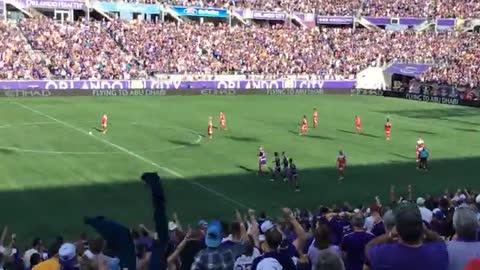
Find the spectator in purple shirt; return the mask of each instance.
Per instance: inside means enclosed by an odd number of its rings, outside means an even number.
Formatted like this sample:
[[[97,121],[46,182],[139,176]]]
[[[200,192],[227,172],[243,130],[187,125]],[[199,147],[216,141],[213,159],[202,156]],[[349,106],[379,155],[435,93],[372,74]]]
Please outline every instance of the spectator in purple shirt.
[[[360,212],[352,217],[351,222],[353,228],[353,232],[348,234],[344,236],[341,246],[341,250],[343,251],[345,260],[345,265],[347,270],[362,270],[365,260],[365,248],[367,244],[371,240],[376,237],[372,233],[366,232],[364,229],[365,218]]]
[[[480,242],[477,238],[477,232],[479,228],[479,224],[475,212],[471,209],[465,206],[463,206],[456,209],[453,218],[453,225],[456,232],[454,240],[447,242],[447,247],[449,258],[449,265],[448,270],[463,270],[470,260],[476,258],[480,258]]]
[[[339,246],[332,244],[330,235],[331,233],[328,225],[322,224],[318,224],[318,225],[314,232],[314,240],[310,246],[308,250],[308,256],[312,265],[316,265],[320,257],[320,254],[326,251],[332,252],[336,254],[341,258],[341,252]]]
[[[445,242],[439,239],[437,240],[428,241],[424,238],[427,232],[424,228],[420,211],[415,204],[407,203],[402,203],[395,211],[396,232],[398,236],[392,232],[390,236],[385,238],[385,242],[372,245],[367,248],[367,252],[370,268],[366,267],[366,269],[376,269],[403,270],[407,269],[412,270],[423,270],[427,269],[444,270],[448,269],[448,255]]]

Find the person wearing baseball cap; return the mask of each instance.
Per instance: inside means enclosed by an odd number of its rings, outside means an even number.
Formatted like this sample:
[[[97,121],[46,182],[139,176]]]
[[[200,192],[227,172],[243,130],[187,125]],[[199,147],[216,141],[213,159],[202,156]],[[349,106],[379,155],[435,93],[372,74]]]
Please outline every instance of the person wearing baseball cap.
[[[240,256],[243,249],[239,247],[240,243],[222,246],[223,233],[222,228],[222,224],[218,221],[215,220],[208,223],[205,235],[205,242],[206,248],[198,252],[191,267],[191,270],[229,270],[233,269],[236,258]]]

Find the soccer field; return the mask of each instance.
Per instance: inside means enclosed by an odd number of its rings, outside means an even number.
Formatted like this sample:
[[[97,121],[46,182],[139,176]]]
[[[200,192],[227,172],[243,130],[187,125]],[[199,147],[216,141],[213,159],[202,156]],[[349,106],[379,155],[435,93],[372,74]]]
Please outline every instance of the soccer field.
[[[369,201],[377,194],[386,201],[390,185],[395,185],[400,192],[405,192],[407,184],[412,184],[416,195],[441,193],[446,188],[469,187],[479,189],[478,173],[480,142],[480,115],[478,109],[448,106],[368,96],[172,96],[168,97],[89,97],[4,99],[0,101],[0,177],[0,209],[3,214],[3,222],[19,235],[19,240],[23,242],[40,233],[46,238],[59,234],[70,236],[86,230],[82,218],[87,215],[103,215],[131,226],[143,223],[150,225],[152,214],[149,192],[138,179],[143,171],[158,171],[164,180],[170,213],[176,211],[185,223],[216,217],[229,218],[235,209],[254,208],[272,213],[283,206],[315,209],[318,205],[348,202],[352,204]],[[256,177],[257,155],[260,145],[267,151],[270,165],[274,151],[285,151],[296,161],[302,192],[295,193],[290,185],[280,181],[270,182],[268,177]],[[423,137],[431,154],[431,171],[421,173],[415,169],[415,144],[418,134]],[[319,129],[310,129],[308,136],[298,137],[299,122],[304,113],[311,120],[313,106],[319,110]],[[204,137],[209,116],[213,116],[217,125],[219,111],[226,112],[228,131],[214,130],[214,140]],[[335,162],[339,149],[344,150],[349,161],[344,183],[338,183]],[[97,132],[102,112],[107,112],[109,117],[109,132],[105,135]],[[385,141],[383,127],[386,117],[390,117],[392,124],[392,140]],[[354,128],[354,115],[362,116],[364,135],[355,135]]]

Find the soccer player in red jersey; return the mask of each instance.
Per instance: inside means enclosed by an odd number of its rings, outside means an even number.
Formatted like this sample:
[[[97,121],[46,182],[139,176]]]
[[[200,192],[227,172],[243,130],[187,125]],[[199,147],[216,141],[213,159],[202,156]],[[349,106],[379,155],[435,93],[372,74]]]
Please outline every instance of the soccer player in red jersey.
[[[416,145],[416,162],[419,162],[420,160],[420,149],[425,147],[425,144],[422,138],[420,137],[418,137]]]
[[[318,126],[318,113],[316,108],[314,108],[313,111],[313,124],[314,128],[317,128]]]
[[[220,112],[220,118],[219,116],[220,122],[219,129],[223,130],[227,130],[226,119],[225,114],[222,112]]]
[[[361,133],[361,120],[360,116],[355,116],[355,122],[356,132],[357,134]]]
[[[342,150],[339,151],[339,155],[337,158],[337,167],[339,174],[339,181],[343,180],[344,178],[344,171],[346,167],[346,157],[343,152]]]
[[[107,130],[107,126],[108,118],[106,113],[103,113],[101,121],[102,131],[103,134],[106,134]]]
[[[391,134],[391,128],[392,126],[388,118],[387,117],[384,129],[385,131],[385,135],[387,140],[390,140]]]
[[[306,117],[304,114],[303,118],[300,131],[299,135],[305,135],[307,133],[308,129],[308,122]]]
[[[209,139],[212,139],[213,137],[213,121],[212,117],[209,117],[208,126],[207,132]]]

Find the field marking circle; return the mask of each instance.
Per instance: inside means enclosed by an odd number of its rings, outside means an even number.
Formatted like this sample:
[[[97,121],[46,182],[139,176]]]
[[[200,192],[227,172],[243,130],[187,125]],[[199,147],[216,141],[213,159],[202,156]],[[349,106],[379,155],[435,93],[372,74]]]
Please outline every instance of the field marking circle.
[[[30,149],[14,147],[6,146],[0,146],[0,150],[13,151],[18,152],[38,154],[61,155],[94,155],[117,154],[125,154],[121,151],[87,151],[83,152],[79,151],[60,151],[46,150]],[[138,150],[140,151],[133,150],[137,153],[159,153],[171,151],[189,147],[195,145],[199,145],[202,139],[202,137],[199,133],[194,130],[186,128],[167,125],[160,125],[164,127],[171,129],[183,130],[193,134],[197,136],[196,140],[187,145],[181,145],[157,149],[147,150]],[[8,124],[0,125],[0,129],[28,126],[59,124],[56,122],[51,121],[49,122],[29,122],[13,124]],[[133,125],[148,126],[145,124],[134,122],[128,123]],[[75,122],[78,123],[93,123],[90,121],[88,122]],[[150,126],[158,127],[158,125],[153,125],[147,124]]]

